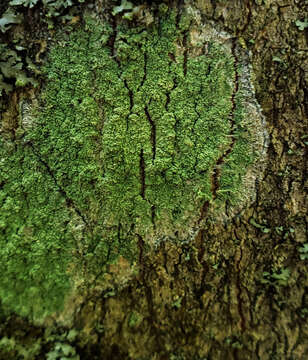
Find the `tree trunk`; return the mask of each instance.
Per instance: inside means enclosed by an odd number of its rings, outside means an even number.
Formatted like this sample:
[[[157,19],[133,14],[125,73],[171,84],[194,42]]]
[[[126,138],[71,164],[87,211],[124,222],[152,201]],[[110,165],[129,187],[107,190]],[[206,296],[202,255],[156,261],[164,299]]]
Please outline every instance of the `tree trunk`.
[[[24,358],[42,358],[55,349],[55,343],[66,344],[74,348],[67,358],[94,359],[263,359],[305,359],[308,355],[308,335],[307,320],[308,312],[307,249],[304,244],[307,240],[306,190],[307,184],[306,165],[308,99],[307,84],[307,5],[304,0],[224,1],[197,0],[194,5],[201,14],[203,25],[211,22],[228,33],[236,43],[242,54],[249,53],[256,96],[264,114],[268,139],[266,167],[257,177],[254,191],[254,200],[244,206],[238,214],[224,213],[224,220],[216,221],[210,211],[211,201],[204,201],[201,224],[190,241],[184,242],[180,235],[177,241],[161,241],[153,247],[143,236],[138,236],[136,243],[137,258],[134,266],[139,269],[135,276],[124,258],[108,268],[109,273],[108,286],[84,288],[82,295],[75,299],[69,323],[51,317],[42,324],[36,326],[28,319],[14,315],[4,315],[1,327],[0,358],[16,358],[26,351]],[[110,285],[115,276],[129,277],[125,283]],[[169,4],[179,10],[188,5],[179,0],[179,4]],[[145,151],[140,158],[141,171],[147,159]],[[14,345],[7,339],[14,339]]]

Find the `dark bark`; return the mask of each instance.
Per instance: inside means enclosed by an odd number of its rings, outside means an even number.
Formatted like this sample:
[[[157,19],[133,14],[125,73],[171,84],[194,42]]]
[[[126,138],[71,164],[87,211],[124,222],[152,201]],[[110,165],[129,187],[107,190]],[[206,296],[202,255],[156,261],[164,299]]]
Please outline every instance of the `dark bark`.
[[[307,28],[302,31],[295,24],[296,20],[304,20],[307,8],[304,1],[290,0],[250,1],[214,1],[200,0],[195,2],[202,12],[205,22],[213,20],[230,33],[250,51],[255,78],[256,95],[265,116],[269,137],[268,160],[263,179],[258,181],[256,201],[240,215],[223,224],[207,222],[191,244],[182,246],[165,242],[156,250],[149,251],[140,237],[139,244],[141,273],[114,296],[89,293],[75,317],[73,328],[80,332],[75,344],[81,359],[283,359],[305,359],[308,355],[308,303],[307,260],[301,260],[299,250],[307,237],[307,200],[305,196],[307,188],[307,135],[308,99]],[[36,328],[14,317],[2,323],[2,334],[9,336],[17,333],[16,324],[33,337],[41,338],[43,329]],[[277,279],[286,268],[290,271],[290,277]],[[56,328],[58,335],[65,330]],[[140,164],[144,160],[141,151]]]

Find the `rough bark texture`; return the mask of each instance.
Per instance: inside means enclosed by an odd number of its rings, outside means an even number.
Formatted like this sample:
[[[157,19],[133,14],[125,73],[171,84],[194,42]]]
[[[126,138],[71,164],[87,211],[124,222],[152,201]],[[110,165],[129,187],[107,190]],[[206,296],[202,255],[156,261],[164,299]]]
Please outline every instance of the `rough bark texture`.
[[[300,255],[307,236],[307,201],[305,194],[307,183],[307,156],[306,152],[308,107],[307,78],[307,29],[300,30],[294,22],[304,19],[307,12],[305,1],[288,0],[248,1],[214,1],[198,0],[195,4],[203,14],[204,22],[214,20],[252,53],[252,64],[255,76],[254,82],[257,98],[263,110],[269,135],[268,161],[263,179],[258,181],[256,201],[239,216],[224,224],[207,222],[194,241],[183,246],[170,242],[164,242],[155,250],[149,250],[143,240],[139,241],[139,260],[141,268],[139,275],[124,288],[112,294],[86,291],[85,298],[74,318],[73,328],[78,331],[78,335],[67,340],[66,329],[53,325],[49,327],[49,335],[43,334],[44,328],[34,327],[18,317],[4,318],[0,328],[2,336],[13,337],[22,344],[30,343],[33,349],[35,342],[42,344],[36,355],[38,359],[53,349],[55,342],[72,344],[82,359],[304,359],[308,356],[308,330],[307,326],[308,304],[307,260],[301,260]],[[2,358],[9,357],[7,349],[3,350]],[[16,356],[17,350],[12,348],[10,356]]]

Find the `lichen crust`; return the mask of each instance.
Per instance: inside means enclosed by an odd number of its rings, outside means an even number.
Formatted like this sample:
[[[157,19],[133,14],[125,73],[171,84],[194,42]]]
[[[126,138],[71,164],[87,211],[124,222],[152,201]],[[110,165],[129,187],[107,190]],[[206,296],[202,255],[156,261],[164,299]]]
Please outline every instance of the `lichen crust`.
[[[134,24],[124,20],[110,22],[89,16],[64,37],[61,31],[51,48],[44,72],[46,80],[39,99],[40,104],[31,119],[27,106],[27,121],[20,121],[23,136],[12,142],[0,138],[0,221],[1,265],[0,296],[3,306],[20,314],[38,319],[61,312],[68,300],[73,301],[70,293],[85,284],[101,282],[101,287],[122,286],[136,273],[140,240],[150,246],[173,238],[183,242],[190,240],[207,219],[219,218],[227,205],[232,208],[243,207],[253,196],[247,194],[247,184],[255,181],[255,165],[264,147],[263,127],[259,110],[254,99],[245,59],[236,44],[230,37],[200,23],[199,16],[188,9],[180,14],[172,8],[159,14],[151,25]]]

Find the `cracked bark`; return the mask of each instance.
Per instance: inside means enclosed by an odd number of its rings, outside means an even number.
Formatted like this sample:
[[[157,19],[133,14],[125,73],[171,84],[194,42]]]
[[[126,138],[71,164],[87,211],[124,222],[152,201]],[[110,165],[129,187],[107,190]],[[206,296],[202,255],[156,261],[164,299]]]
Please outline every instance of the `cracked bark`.
[[[68,207],[73,209],[78,216],[82,221],[84,224],[88,225],[88,223],[86,217],[76,205],[73,200],[69,197],[64,188],[59,184],[50,167],[46,161],[37,152],[32,144],[28,142],[25,145],[30,147],[33,153],[37,158],[39,162],[40,163],[41,163],[46,170],[49,175],[52,179],[58,190],[65,200]]]
[[[298,248],[306,241],[308,224],[306,212],[307,204],[304,187],[306,183],[307,149],[304,143],[308,131],[306,121],[308,115],[305,52],[307,48],[307,34],[296,27],[295,21],[303,18],[304,1],[287,0],[283,2],[274,0],[259,6],[256,2],[231,0],[227,2],[201,0],[196,2],[202,11],[203,21],[215,20],[223,28],[234,35],[237,40],[242,39],[252,54],[256,93],[265,115],[270,136],[269,159],[263,180],[258,182],[256,200],[241,216],[219,225],[208,222],[190,245],[179,246],[175,243],[163,243],[151,252],[147,251],[143,237],[138,236],[140,274],[128,287],[121,289],[112,298],[94,299],[96,304],[89,313],[89,305],[85,303],[76,317],[74,326],[80,330],[87,342],[76,342],[76,348],[81,359],[205,359],[289,359],[300,360],[308,357],[308,337],[307,314],[308,287],[305,262],[299,260]],[[269,271],[273,268],[290,268],[291,274],[287,287],[261,283],[263,271]],[[16,324],[33,334],[43,333],[43,329],[36,328],[13,317],[6,325],[8,335],[16,332]],[[233,141],[231,136],[231,145],[218,161],[216,169],[212,175],[212,194],[216,196],[219,180],[219,167],[228,153]],[[140,153],[140,194],[143,199],[146,195],[143,149]],[[142,315],[142,322],[134,327],[130,327],[128,319],[133,311]],[[210,203],[205,201],[201,210],[200,219],[205,220]],[[251,224],[250,219],[269,228],[269,234]],[[116,31],[110,43],[113,55]],[[235,109],[234,99],[237,90],[234,86],[232,114]],[[274,56],[280,56],[283,63],[273,61]],[[170,94],[166,94],[166,109],[170,101]],[[100,333],[96,323],[101,323],[104,331]],[[284,229],[282,234],[275,229],[281,225]],[[230,114],[231,128],[234,132],[234,122]],[[179,308],[175,305],[180,297]],[[169,54],[172,62],[175,55]],[[93,297],[87,300],[93,304]],[[181,0],[178,5],[180,15]],[[154,126],[149,119],[152,131]]]
[[[301,144],[300,138],[305,132],[304,119],[307,113],[305,109],[305,79],[295,74],[295,69],[300,68],[302,56],[294,48],[305,46],[304,35],[291,23],[302,15],[301,5],[288,1],[293,10],[279,15],[276,1],[271,1],[272,9],[249,2],[229,2],[225,4],[212,1],[200,1],[204,19],[215,19],[227,30],[234,33],[235,39],[243,38],[248,43],[251,38],[256,41],[249,47],[253,54],[253,65],[256,75],[255,85],[258,98],[267,120],[270,136],[269,163],[263,181],[258,181],[256,201],[242,216],[222,225],[207,224],[187,250],[171,244],[164,244],[151,254],[143,252],[143,268],[146,273],[147,285],[151,287],[151,306],[158,309],[155,313],[155,325],[147,317],[139,328],[134,329],[134,338],[141,342],[147,338],[147,350],[131,346],[129,354],[122,346],[117,345],[123,359],[142,357],[168,359],[172,354],[186,358],[235,359],[301,359],[307,357],[307,327],[300,314],[307,301],[307,282],[303,265],[298,259],[298,247],[305,239],[307,220],[304,215],[305,203],[301,194],[293,189],[296,180],[303,187],[306,164],[303,157],[290,157],[287,152],[291,142],[295,141],[298,150],[304,155],[306,151]],[[287,287],[268,286],[261,284],[262,273],[273,266],[292,268],[290,283]],[[117,297],[123,310],[127,308],[147,312],[149,300],[143,291],[130,295],[130,299],[122,300],[128,294],[124,289]],[[219,167],[231,151],[234,140],[232,136],[229,147],[218,161],[216,169],[212,176],[212,192],[216,197],[219,181]],[[287,49],[286,67],[282,69],[271,59],[281,47]],[[281,236],[274,229],[279,225],[297,230],[282,241]],[[265,220],[272,233],[267,234],[249,224],[250,217],[263,225]],[[236,85],[232,95],[231,136],[235,130],[233,115],[235,108],[235,97],[237,90]],[[183,297],[180,309],[171,307],[175,295]],[[284,82],[293,86],[292,94],[287,86],[278,88],[284,74],[288,75]],[[273,19],[278,20],[274,25],[284,30],[287,23],[291,28],[287,31],[273,32]],[[200,217],[205,220],[210,203],[205,202]],[[118,344],[123,343],[124,331],[117,335]],[[283,188],[281,177],[287,178],[289,185]],[[106,334],[106,339],[100,343],[105,347],[110,339]],[[166,109],[170,101],[170,94],[166,94]],[[144,329],[150,329],[150,336],[144,335]],[[236,60],[235,44],[232,51]],[[239,75],[235,72],[235,84]],[[275,175],[282,170],[284,175]],[[292,105],[295,100],[299,107]]]
[[[145,113],[148,121],[150,125],[151,130],[151,134],[150,138],[152,146],[152,161],[154,164],[154,162],[156,155],[156,127],[155,123],[151,117],[149,111],[148,112],[148,107],[145,107]]]
[[[143,200],[144,198],[145,200],[145,192],[146,188],[145,181],[145,167],[144,156],[143,149],[141,149],[140,152],[140,157],[139,155],[140,160],[139,164],[140,172],[140,194]]]
[[[225,160],[232,151],[235,144],[235,135],[234,137],[236,127],[235,126],[235,117],[236,103],[235,98],[238,92],[239,87],[238,58],[236,52],[236,41],[237,40],[233,39],[232,44],[232,52],[234,59],[234,73],[233,90],[231,95],[231,99],[232,107],[229,115],[230,127],[230,133],[229,135],[231,139],[229,146],[227,148],[217,160],[211,177],[211,184],[212,202],[217,198],[217,193],[219,189],[220,174],[220,170]],[[206,218],[210,206],[210,202],[206,201],[203,205],[201,209],[200,217],[197,224],[200,224]],[[209,66],[208,73],[211,71]]]

